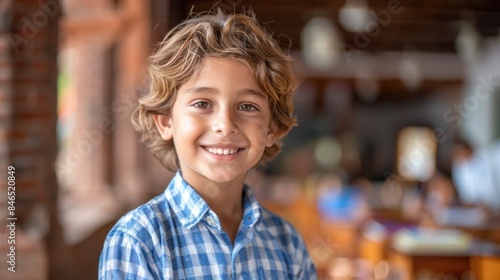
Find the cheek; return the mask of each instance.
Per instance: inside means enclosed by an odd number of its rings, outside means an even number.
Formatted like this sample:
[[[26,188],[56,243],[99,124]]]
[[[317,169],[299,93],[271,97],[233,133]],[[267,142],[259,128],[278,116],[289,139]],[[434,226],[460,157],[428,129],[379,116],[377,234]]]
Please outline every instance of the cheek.
[[[250,134],[254,141],[255,142],[262,146],[262,149],[264,149],[266,144],[267,140],[268,127],[265,127],[257,124],[252,130]]]
[[[196,138],[199,137],[203,130],[203,123],[195,118],[193,118],[188,116],[184,116],[176,120],[174,124],[175,126],[174,139],[177,143],[175,144],[185,145],[190,143],[188,142],[196,141]]]

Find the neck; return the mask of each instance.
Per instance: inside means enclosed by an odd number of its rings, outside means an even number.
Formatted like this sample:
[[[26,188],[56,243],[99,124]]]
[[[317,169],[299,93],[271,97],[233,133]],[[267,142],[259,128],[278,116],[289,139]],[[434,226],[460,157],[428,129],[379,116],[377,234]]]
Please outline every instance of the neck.
[[[243,210],[242,196],[243,192],[243,183],[237,185],[227,186],[229,185],[217,185],[207,186],[199,193],[202,197],[207,203],[213,211],[217,214],[220,219],[223,219],[227,217],[232,217],[236,215],[242,216]]]
[[[212,210],[218,217],[221,222],[223,230],[227,233],[232,243],[233,243],[243,216],[243,198],[242,200],[244,179],[222,184],[204,181],[204,182],[188,182],[207,203]]]

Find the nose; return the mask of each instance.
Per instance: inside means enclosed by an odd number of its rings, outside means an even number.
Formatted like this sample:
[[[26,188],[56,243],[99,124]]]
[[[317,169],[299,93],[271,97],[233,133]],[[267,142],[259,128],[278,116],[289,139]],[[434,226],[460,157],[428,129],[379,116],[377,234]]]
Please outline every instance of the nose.
[[[212,129],[215,133],[220,134],[224,136],[228,136],[230,135],[238,132],[238,127],[236,123],[234,113],[228,108],[222,108],[216,112],[213,117],[212,125]]]

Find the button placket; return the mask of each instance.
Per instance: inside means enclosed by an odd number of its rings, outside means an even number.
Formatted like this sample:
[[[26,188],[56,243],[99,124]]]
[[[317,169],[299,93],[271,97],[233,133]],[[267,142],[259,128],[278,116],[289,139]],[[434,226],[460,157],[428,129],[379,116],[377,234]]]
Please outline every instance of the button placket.
[[[207,216],[207,221],[210,226],[215,227],[216,227],[216,223],[213,217],[209,216]]]

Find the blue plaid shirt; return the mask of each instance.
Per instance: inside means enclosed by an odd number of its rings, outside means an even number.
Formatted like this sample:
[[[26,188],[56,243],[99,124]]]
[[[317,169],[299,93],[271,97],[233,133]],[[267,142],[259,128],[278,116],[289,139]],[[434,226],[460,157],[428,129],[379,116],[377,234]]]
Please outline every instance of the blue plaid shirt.
[[[120,279],[292,279],[317,279],[316,271],[302,239],[293,227],[281,218],[260,206],[249,187],[244,185],[244,216],[233,245],[224,231],[217,216],[191,186],[177,173],[163,193],[150,201],[122,217],[109,233],[105,241],[99,264],[99,279],[115,280]]]

